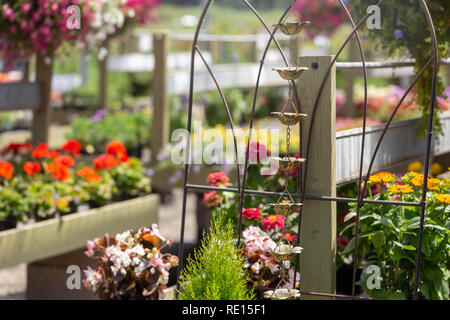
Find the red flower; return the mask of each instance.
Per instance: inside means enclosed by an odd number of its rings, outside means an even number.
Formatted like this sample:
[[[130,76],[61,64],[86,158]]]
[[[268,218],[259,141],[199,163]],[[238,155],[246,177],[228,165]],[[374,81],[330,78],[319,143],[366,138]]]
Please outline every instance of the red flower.
[[[337,246],[342,248],[345,249],[349,243],[349,241],[344,237],[338,237],[337,240]]]
[[[54,158],[53,163],[56,164],[65,166],[69,167],[75,165],[75,160],[69,155],[63,155],[61,156],[56,156],[58,157]]]
[[[43,158],[47,157],[49,152],[48,147],[48,145],[44,143],[41,143],[33,150],[32,155],[33,158]]]
[[[41,168],[39,164],[40,163],[28,161],[24,163],[23,168],[24,172],[26,172],[26,174],[30,176],[32,175],[39,174],[37,173],[41,172]]]
[[[7,147],[3,149],[2,154],[3,155],[5,155],[11,152],[17,153],[24,149],[26,150],[30,150],[33,148],[30,143],[28,143],[28,142],[24,144],[20,143],[10,143]]]
[[[219,205],[222,199],[222,197],[214,191],[210,191],[212,192],[206,193],[204,194],[203,203],[207,208],[211,208],[215,207]]]
[[[207,177],[207,183],[212,186],[216,187],[220,185],[227,185],[229,181],[229,179],[226,174],[222,171],[214,173],[210,173]]]
[[[13,175],[14,169],[13,165],[9,162],[5,161],[0,161],[0,176],[9,179],[11,179]]]
[[[77,175],[80,177],[85,177],[85,180],[89,182],[100,182],[102,177],[91,168],[87,167],[85,167],[77,171]]]
[[[94,168],[97,169],[101,169],[105,168],[108,170],[110,170],[118,165],[118,162],[116,158],[110,154],[101,154],[103,155],[99,155],[94,161]]]
[[[53,159],[59,156],[60,154],[59,152],[55,150],[52,150],[48,152],[47,157],[51,159]]]
[[[129,157],[125,148],[123,144],[119,141],[116,140],[111,142],[106,146],[106,153],[117,157],[121,162],[125,162],[128,161]]]
[[[267,231],[271,231],[278,227],[281,229],[284,227],[284,217],[280,215],[271,215],[263,219],[262,224],[264,230]]]
[[[71,176],[68,167],[58,163],[53,163],[55,164],[48,165],[45,167],[45,171],[50,173],[54,176],[53,177],[62,181],[64,181],[68,179],[70,179]]]
[[[290,242],[296,241],[297,240],[297,236],[296,236],[290,231],[288,231],[284,233],[283,238],[288,240]]]
[[[252,208],[248,209],[244,209],[242,212],[243,219],[244,218],[248,220],[258,220],[262,218],[262,213],[260,209],[256,208]]]
[[[266,146],[265,145],[255,141],[250,142],[249,155],[249,159],[251,163],[261,162],[265,161],[270,154]]]
[[[76,140],[71,139],[66,142],[61,146],[61,150],[72,154],[77,157],[79,156],[82,148],[82,146],[80,142]]]

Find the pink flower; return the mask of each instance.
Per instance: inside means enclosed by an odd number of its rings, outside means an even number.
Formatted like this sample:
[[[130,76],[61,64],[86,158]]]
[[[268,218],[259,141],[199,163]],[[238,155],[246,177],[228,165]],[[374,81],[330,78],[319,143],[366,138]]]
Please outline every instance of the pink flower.
[[[249,159],[251,163],[256,163],[265,161],[270,154],[266,146],[265,145],[255,141],[251,141],[253,142],[250,142],[249,153]]]
[[[244,209],[242,212],[243,219],[244,218],[248,220],[258,220],[262,218],[262,213],[260,209],[256,208],[251,208],[247,209]]]
[[[211,208],[219,206],[222,199],[222,197],[214,191],[207,193],[204,194],[203,203],[207,208]]]
[[[280,215],[271,215],[263,219],[262,224],[264,230],[269,232],[277,228],[282,229],[284,226],[284,217]]]
[[[5,5],[3,10],[3,14],[5,18],[9,20],[11,22],[13,22],[15,17],[14,11],[7,5]]]
[[[94,249],[96,245],[95,246],[95,241],[88,240],[86,245],[87,249],[87,251],[85,251],[85,255],[89,257],[93,257],[94,253]]]
[[[21,12],[23,13],[27,13],[29,12],[31,8],[31,4],[29,3],[25,3],[27,2],[23,3],[22,4],[20,7]]]
[[[296,236],[290,231],[288,231],[283,234],[283,238],[288,240],[290,242],[296,241],[297,240],[297,236]]]
[[[228,184],[229,180],[229,179],[226,174],[222,171],[214,173],[212,173],[208,175],[207,179],[207,183],[212,186],[217,187],[221,185],[225,186]]]

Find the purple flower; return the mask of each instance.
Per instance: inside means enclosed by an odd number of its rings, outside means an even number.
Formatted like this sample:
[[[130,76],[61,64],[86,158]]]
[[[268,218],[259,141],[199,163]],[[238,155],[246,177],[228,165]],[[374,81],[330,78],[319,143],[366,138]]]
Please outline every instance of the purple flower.
[[[404,24],[403,21],[402,21],[398,19],[397,22],[397,24],[395,25],[400,26]]]
[[[148,177],[152,177],[154,174],[154,170],[152,169],[148,169],[146,172],[146,176]]]
[[[398,29],[397,28],[394,32],[394,36],[397,40],[398,39],[403,37],[403,33],[402,30]]]
[[[176,170],[175,177],[179,179],[183,178],[184,174],[182,170],[178,170],[177,172]]]
[[[171,176],[173,177],[169,177],[168,179],[168,183],[169,185],[173,185],[174,184],[176,180],[175,177]]]

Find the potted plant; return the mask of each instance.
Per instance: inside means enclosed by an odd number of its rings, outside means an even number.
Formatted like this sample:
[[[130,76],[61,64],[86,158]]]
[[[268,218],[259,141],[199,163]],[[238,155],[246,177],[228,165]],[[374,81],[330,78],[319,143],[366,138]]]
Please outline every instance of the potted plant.
[[[172,242],[167,240],[160,234],[157,224],[153,224],[151,228],[144,227],[135,232],[131,230],[124,232],[113,237],[107,235],[87,242],[87,250],[85,254],[89,257],[97,260],[98,264],[95,270],[89,267],[84,271],[85,275],[83,282],[88,289],[93,291],[101,300],[159,300],[164,298],[164,290],[169,279],[169,270],[178,265],[178,258],[168,253],[162,254],[161,250]]]

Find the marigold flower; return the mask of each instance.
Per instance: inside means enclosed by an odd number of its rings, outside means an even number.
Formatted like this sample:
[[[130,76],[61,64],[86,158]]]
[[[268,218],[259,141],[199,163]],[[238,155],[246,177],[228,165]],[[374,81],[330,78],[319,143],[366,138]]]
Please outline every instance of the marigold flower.
[[[369,181],[373,183],[386,183],[391,182],[395,180],[395,175],[391,173],[387,172],[379,172],[379,173],[372,175],[369,177]]]
[[[33,175],[38,174],[41,170],[39,163],[35,162],[28,161],[24,163],[23,167],[22,167],[25,173],[30,176]]]
[[[278,227],[281,229],[284,227],[284,217],[280,215],[274,214],[276,215],[271,215],[263,219],[262,224],[264,230],[267,231],[271,231]]]
[[[13,165],[9,162],[5,161],[0,161],[0,176],[9,179],[11,179],[13,175],[14,169]]]
[[[404,184],[406,185],[394,185],[389,188],[389,192],[392,194],[404,194],[411,193],[414,191],[412,187],[410,185]]]
[[[258,220],[262,218],[262,213],[260,209],[258,208],[251,208],[247,209],[244,209],[242,212],[242,217],[248,220]]]
[[[82,146],[80,142],[76,140],[72,139],[66,142],[61,146],[61,150],[72,154],[77,157],[79,156],[82,148]]]
[[[41,143],[33,150],[32,155],[33,158],[43,158],[47,157],[49,152],[48,145],[44,143]]]
[[[431,178],[430,176],[427,180],[427,185],[428,189],[434,191],[438,191],[439,189],[438,185],[441,183],[441,180],[436,178]],[[413,178],[412,177],[411,182],[414,186],[419,187],[423,185],[424,179],[424,175],[422,174],[415,174]]]
[[[207,183],[212,186],[216,187],[222,185],[224,186],[228,184],[229,183],[229,179],[226,174],[222,171],[214,173],[210,173],[207,177]]]
[[[222,198],[219,194],[216,193],[216,191],[212,191],[208,193],[206,193],[204,194],[203,203],[207,208],[212,208],[217,206],[220,205]]]
[[[439,194],[435,193],[435,198],[441,203],[446,204],[450,204],[450,194]]]
[[[108,170],[110,170],[118,165],[118,161],[117,160],[113,155],[109,154],[101,154],[103,155],[99,155],[94,161],[94,168],[98,170],[98,169],[102,169],[105,168]]]

